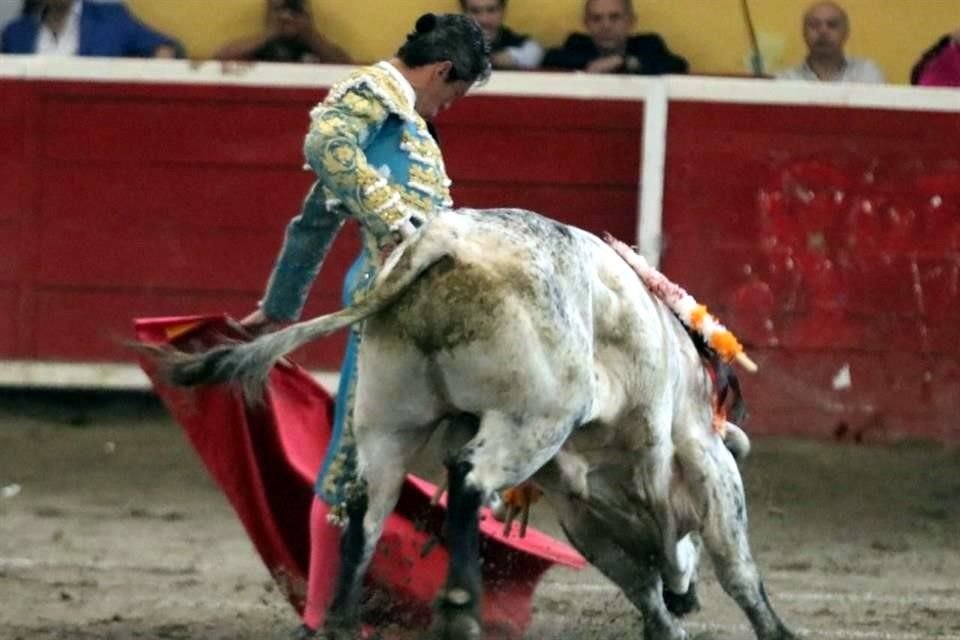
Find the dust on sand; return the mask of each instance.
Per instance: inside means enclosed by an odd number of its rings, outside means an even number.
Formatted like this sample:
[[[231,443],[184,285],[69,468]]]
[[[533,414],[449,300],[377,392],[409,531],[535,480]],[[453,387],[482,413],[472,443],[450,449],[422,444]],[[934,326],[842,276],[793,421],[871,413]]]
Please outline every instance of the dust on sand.
[[[181,433],[152,398],[144,395],[6,391],[0,394],[0,497],[0,537],[0,637],[7,639],[144,639],[265,640],[286,638],[298,622],[266,572],[227,503],[206,474]],[[758,438],[744,469],[751,523],[751,539],[774,606],[791,627],[811,638],[902,639],[936,638],[960,640],[960,449],[936,445],[912,444],[863,446]],[[640,636],[638,616],[614,588],[593,570],[576,573],[558,569],[548,574],[538,592],[531,638],[587,638],[598,640]],[[740,612],[720,590],[705,559],[701,572],[702,610],[685,621],[694,637],[725,639],[752,637]],[[557,535],[547,504],[535,506],[535,524]]]

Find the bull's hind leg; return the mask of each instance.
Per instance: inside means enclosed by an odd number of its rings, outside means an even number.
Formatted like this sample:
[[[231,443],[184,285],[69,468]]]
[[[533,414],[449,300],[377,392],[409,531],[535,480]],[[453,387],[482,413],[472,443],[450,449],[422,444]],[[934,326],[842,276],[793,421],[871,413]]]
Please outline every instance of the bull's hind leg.
[[[482,416],[478,433],[447,461],[449,479],[447,532],[450,555],[447,579],[444,588],[438,599],[435,629],[437,636],[444,640],[470,640],[481,637],[480,613],[481,581],[479,550],[479,507],[484,499],[495,492],[523,483],[556,454],[573,427],[574,418],[514,417],[498,411],[489,411]]]
[[[333,601],[329,607],[324,630],[327,638],[355,638],[359,624],[359,605],[364,577],[388,517],[396,506],[406,474],[415,455],[423,448],[442,416],[425,373],[426,362],[416,350],[399,348],[384,329],[370,320],[365,327],[358,354],[353,426],[362,491],[357,491],[348,502],[348,523],[342,537],[341,558]]]
[[[340,564],[334,597],[328,611],[322,637],[328,640],[352,640],[356,637],[360,622],[360,604],[363,580],[383,531],[385,521],[397,503],[411,456],[422,446],[429,434],[429,429],[398,432],[385,431],[377,433],[376,437],[360,437],[362,432],[358,430],[357,442],[363,480],[347,501],[348,523],[342,535]]]
[[[376,533],[367,531],[364,520],[368,510],[368,498],[365,485],[359,483],[346,503],[347,523],[341,537],[339,569],[334,594],[325,619],[322,637],[326,640],[347,640],[355,635],[360,623],[359,599],[363,576],[379,537]]]
[[[464,640],[480,638],[482,634],[480,622],[481,569],[479,555],[479,509],[483,499],[483,493],[475,487],[466,485],[466,477],[471,468],[470,463],[462,459],[455,458],[447,462],[448,476],[447,535],[448,540],[449,562],[447,577],[443,591],[437,601],[438,616],[435,626],[436,637],[446,640]]]
[[[797,638],[780,620],[768,600],[760,575],[749,548],[745,497],[741,478],[734,459],[728,450],[719,444],[702,449],[701,462],[705,484],[702,488],[707,502],[702,535],[723,589],[734,599],[747,616],[759,640],[793,640]]]

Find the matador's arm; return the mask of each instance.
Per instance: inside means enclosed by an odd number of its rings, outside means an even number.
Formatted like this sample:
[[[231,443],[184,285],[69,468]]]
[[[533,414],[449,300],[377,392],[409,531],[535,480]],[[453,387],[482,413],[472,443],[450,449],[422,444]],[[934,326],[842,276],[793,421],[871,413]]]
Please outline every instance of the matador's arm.
[[[317,181],[307,197],[299,214],[288,224],[283,245],[260,305],[266,315],[273,320],[296,320],[300,315],[310,289],[343,222],[345,213],[353,216],[376,238],[381,241],[406,222],[408,217],[397,190],[369,164],[363,151],[363,144],[377,133],[390,114],[385,105],[369,90],[362,86],[348,90],[336,103],[319,105],[312,114],[313,118],[305,143],[306,160],[317,175]]]

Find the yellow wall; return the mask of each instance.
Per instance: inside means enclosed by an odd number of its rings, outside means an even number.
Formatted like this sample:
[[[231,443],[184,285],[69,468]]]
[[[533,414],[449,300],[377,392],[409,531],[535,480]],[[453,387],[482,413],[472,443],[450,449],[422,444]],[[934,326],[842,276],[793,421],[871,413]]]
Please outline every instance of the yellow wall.
[[[892,82],[906,83],[910,67],[921,52],[943,34],[960,27],[960,0],[841,0],[851,17],[852,35],[847,51],[852,55],[876,59]],[[690,60],[693,71],[702,73],[735,74],[744,72],[748,49],[747,33],[740,12],[741,0],[635,0],[640,30],[655,30],[665,37],[670,47]],[[359,61],[372,61],[392,54],[418,15],[425,11],[457,11],[458,0],[312,0],[318,26]],[[208,57],[223,41],[257,31],[263,20],[264,0],[126,0],[133,11],[152,26],[180,38],[192,57]],[[800,34],[800,17],[809,0],[750,0],[755,25],[774,69],[801,61],[804,49]],[[516,30],[532,34],[547,46],[557,46],[568,32],[579,28],[582,0],[511,0],[508,22]]]

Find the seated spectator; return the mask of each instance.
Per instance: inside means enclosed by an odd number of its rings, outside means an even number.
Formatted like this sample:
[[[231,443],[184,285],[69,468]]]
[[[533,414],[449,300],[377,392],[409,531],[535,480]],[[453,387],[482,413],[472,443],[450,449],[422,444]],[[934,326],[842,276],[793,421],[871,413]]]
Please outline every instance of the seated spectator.
[[[260,34],[239,39],[225,45],[213,56],[219,60],[241,60],[271,62],[311,62],[348,64],[352,62],[347,53],[318,32],[315,26],[309,3],[304,0],[266,0],[266,11],[265,30]]]
[[[459,0],[463,12],[471,16],[480,26],[491,51],[491,64],[496,69],[530,69],[538,67],[544,55],[543,47],[528,35],[519,35],[504,25],[507,0]]]
[[[780,72],[777,76],[779,79],[836,82],[871,83],[877,84],[885,82],[884,75],[878,66],[871,60],[846,57],[844,47],[849,37],[850,25],[848,16],[844,9],[833,2],[817,2],[809,7],[803,17],[803,36],[808,49],[808,54],[803,64]]]
[[[588,34],[574,33],[569,36],[562,48],[549,50],[543,62],[543,67],[559,69],[582,70],[591,73],[627,73],[649,75],[673,73],[686,73],[688,69],[687,61],[669,51],[661,37],[655,34],[630,35],[636,25],[636,18],[631,0],[585,0],[583,22]]]
[[[45,4],[46,0],[23,0],[21,8],[21,15],[31,15],[38,14]]]
[[[24,14],[9,23],[2,32],[0,52],[10,54],[23,54],[114,57],[147,57],[172,58],[183,54],[182,47],[173,39],[149,28],[134,18],[122,3],[102,3],[85,0],[42,0],[38,3],[24,3]]]
[[[951,87],[960,87],[960,29],[949,35],[943,36],[937,43],[923,54],[911,72],[910,80],[912,85]]]

